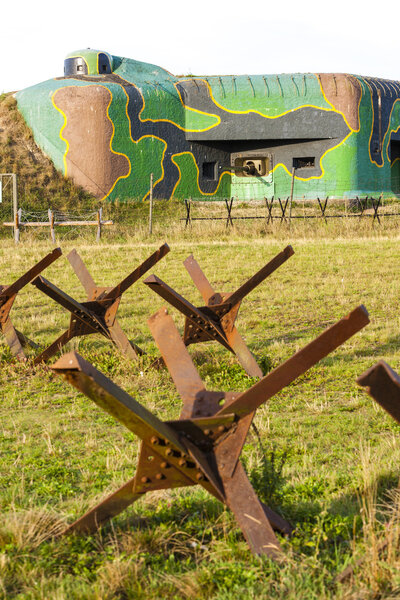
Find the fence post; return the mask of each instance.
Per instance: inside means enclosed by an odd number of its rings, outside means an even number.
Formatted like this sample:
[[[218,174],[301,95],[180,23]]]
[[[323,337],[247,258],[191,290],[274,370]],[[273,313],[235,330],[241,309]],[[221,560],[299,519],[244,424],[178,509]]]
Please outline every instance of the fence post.
[[[17,244],[19,243],[20,233],[20,222],[22,211],[21,209],[20,209],[16,211],[14,221],[14,235],[15,243]]]
[[[152,229],[153,209],[153,173],[151,173],[150,176],[150,198],[149,217],[149,235],[152,235]]]
[[[291,225],[292,209],[292,205],[294,189],[295,169],[296,171],[295,167],[292,167],[292,173],[291,190],[290,197],[289,216],[289,228]]]
[[[102,208],[100,207],[97,213],[97,225],[96,242],[99,242],[101,238],[102,222]]]
[[[12,174],[13,186],[13,204],[14,220],[18,210],[17,193],[17,176],[14,172],[14,174]]]
[[[54,226],[54,212],[50,209],[48,209],[49,224],[50,228],[50,233],[51,239],[53,243],[56,243],[55,233]]]
[[[191,225],[191,197],[188,199],[184,199],[186,211],[186,215],[185,228],[189,225]]]

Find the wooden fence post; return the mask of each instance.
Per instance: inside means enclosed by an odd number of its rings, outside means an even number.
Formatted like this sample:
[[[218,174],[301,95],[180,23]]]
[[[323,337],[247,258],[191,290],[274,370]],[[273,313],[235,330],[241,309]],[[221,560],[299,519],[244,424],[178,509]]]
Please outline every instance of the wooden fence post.
[[[292,169],[291,194],[290,192],[290,195],[289,215],[289,227],[291,226],[292,210],[293,195],[294,191],[294,186],[295,172],[296,168],[294,166]]]
[[[55,235],[54,224],[55,219],[54,216],[54,212],[51,210],[53,209],[48,209],[49,224],[50,228],[50,233],[51,239],[53,243],[56,243],[56,239]]]
[[[96,242],[99,242],[101,238],[102,224],[102,208],[100,207],[97,213],[97,227]]]
[[[20,235],[20,223],[22,211],[21,209],[20,209],[15,212],[14,229],[14,235],[15,243],[17,244],[19,243]]]
[[[13,196],[13,204],[14,220],[18,211],[18,207],[17,190],[17,176],[14,172],[14,174],[12,174]]]

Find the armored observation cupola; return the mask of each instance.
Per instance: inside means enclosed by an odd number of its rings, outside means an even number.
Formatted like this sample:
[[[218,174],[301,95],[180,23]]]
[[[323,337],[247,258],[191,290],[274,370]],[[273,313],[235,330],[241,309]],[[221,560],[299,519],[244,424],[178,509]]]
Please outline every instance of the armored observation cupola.
[[[64,61],[64,76],[87,75],[104,75],[112,73],[113,69],[113,58],[109,53],[88,48],[83,50],[79,50],[68,54]]]

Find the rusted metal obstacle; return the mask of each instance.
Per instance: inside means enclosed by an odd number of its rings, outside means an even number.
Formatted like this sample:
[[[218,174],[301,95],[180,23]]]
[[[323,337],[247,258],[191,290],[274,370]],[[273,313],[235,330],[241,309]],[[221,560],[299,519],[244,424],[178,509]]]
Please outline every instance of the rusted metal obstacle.
[[[374,365],[357,378],[357,382],[361,387],[365,387],[367,393],[386,411],[400,424],[400,377],[385,361],[381,360]],[[365,557],[361,557],[352,565],[350,565],[339,574],[336,578],[337,583],[341,583],[352,577],[356,568],[358,568],[365,561]],[[376,549],[379,554],[383,553],[388,547],[388,540],[387,538],[378,544]]]
[[[18,293],[29,283],[33,280],[47,267],[63,254],[60,248],[56,248],[33,266],[32,268],[27,271],[11,285],[4,285],[0,286],[0,327],[3,334],[4,335],[13,355],[22,360],[26,358],[23,347],[29,345],[35,348],[39,347],[35,343],[14,327],[9,315]]]
[[[118,490],[68,527],[64,533],[93,531],[150,491],[196,485],[200,485],[231,509],[253,553],[265,554],[274,559],[283,558],[282,550],[273,529],[289,534],[292,528],[289,523],[259,500],[248,479],[240,460],[241,452],[256,409],[369,323],[367,310],[361,305],[345,317],[327,329],[313,341],[243,393],[207,391],[197,372],[183,341],[166,309],[162,308],[148,320],[149,326],[182,399],[183,407],[179,420],[164,422],[160,420],[76,353],[63,355],[51,368],[141,438],[142,442],[136,475]]]
[[[217,341],[235,355],[248,374],[253,377],[262,377],[262,372],[235,326],[235,322],[241,302],[248,294],[295,253],[289,245],[233,293],[216,292],[209,282],[198,264],[191,254],[183,263],[207,306],[196,307],[189,302],[155,275],[150,276],[143,282],[178,310],[186,317],[183,341],[186,346],[195,343],[210,341]]]
[[[169,252],[168,244],[164,244],[115,287],[98,287],[95,283],[81,258],[75,250],[69,253],[68,259],[87,294],[87,301],[80,303],[43,277],[37,278],[31,283],[70,312],[71,316],[69,328],[39,355],[35,359],[35,364],[48,360],[72,339],[76,337],[99,333],[113,342],[123,354],[134,360],[144,353],[138,346],[129,340],[116,319],[116,315],[121,299],[122,294]]]
[[[360,386],[365,387],[368,394],[376,401],[400,424],[400,377],[385,361],[381,360],[357,378],[357,382]]]

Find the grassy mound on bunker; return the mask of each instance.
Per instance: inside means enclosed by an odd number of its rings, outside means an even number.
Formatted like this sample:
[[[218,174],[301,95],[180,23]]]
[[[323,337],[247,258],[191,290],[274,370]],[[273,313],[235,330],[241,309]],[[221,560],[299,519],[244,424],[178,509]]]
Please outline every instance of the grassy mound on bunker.
[[[1,94],[0,99],[0,173],[17,173],[19,206],[33,206],[38,209],[51,207],[62,208],[92,204],[95,200],[91,195],[58,172],[51,161],[38,147],[29,128],[18,110],[16,100],[12,94]]]

